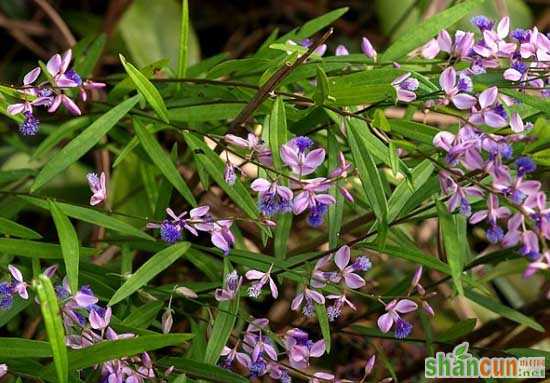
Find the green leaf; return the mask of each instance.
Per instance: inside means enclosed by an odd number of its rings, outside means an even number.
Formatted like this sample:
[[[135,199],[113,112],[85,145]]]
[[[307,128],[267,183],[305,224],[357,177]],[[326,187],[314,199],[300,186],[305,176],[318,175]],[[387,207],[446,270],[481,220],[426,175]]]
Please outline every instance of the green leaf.
[[[180,45],[179,54],[177,75],[179,78],[183,78],[186,76],[188,60],[189,30],[189,13],[188,0],[183,0],[182,3],[181,21],[180,38]]]
[[[87,368],[103,362],[133,355],[170,346],[174,346],[181,345],[194,337],[192,334],[182,333],[180,334],[144,335],[132,338],[104,341],[82,349],[71,351],[69,354],[70,370],[77,370]]]
[[[257,218],[258,214],[256,204],[249,192],[248,188],[243,185],[241,181],[237,179],[234,185],[228,185],[225,181],[223,173],[224,166],[224,162],[213,150],[209,148],[203,140],[192,133],[187,132],[182,135],[186,142],[194,152],[194,155],[200,166],[204,168],[212,178],[237,205],[251,218]]]
[[[317,73],[317,85],[313,99],[317,105],[321,105],[325,104],[329,96],[329,87],[328,78],[322,67],[318,66],[316,67]]]
[[[142,146],[152,161],[159,169],[167,179],[185,199],[190,205],[194,206],[198,205],[192,193],[174,164],[169,154],[165,151],[154,137],[138,119],[134,119],[134,128],[137,135]]]
[[[436,339],[441,342],[449,342],[454,341],[463,337],[471,332],[476,327],[477,320],[473,318],[467,319],[454,324],[452,327],[437,335]]]
[[[67,353],[67,349],[65,345],[65,334],[60,309],[58,305],[56,293],[49,278],[42,274],[33,282],[33,286],[38,296],[49,342],[50,344],[58,379],[60,383],[64,383],[68,382],[68,376],[69,366]]]
[[[334,100],[334,104],[338,106],[344,106],[370,104],[386,100],[395,100],[395,89],[390,84],[374,84],[357,86],[341,85],[330,82],[330,95]]]
[[[58,206],[63,213],[70,217],[116,231],[122,234],[133,236],[151,241],[154,241],[155,239],[142,231],[127,223],[112,217],[95,209],[87,208],[82,207],[60,202],[56,202]],[[20,196],[19,198],[39,207],[49,210],[50,208],[49,204],[39,198],[31,196]]]
[[[115,293],[109,302],[109,306],[112,306],[129,296],[147,283],[157,275],[168,267],[183,255],[190,247],[190,242],[180,242],[162,250],[157,253],[145,262],[135,273],[131,275]]]
[[[218,310],[206,349],[205,355],[203,361],[208,364],[215,365],[217,363],[223,348],[226,344],[230,336],[236,321],[239,307],[239,294],[237,294],[232,300],[226,301],[220,301],[218,305]],[[226,257],[224,260],[224,278],[230,271],[231,266],[229,261]]]
[[[349,125],[348,128],[349,135],[348,140],[353,156],[356,167],[369,203],[380,223],[387,225],[388,210],[388,206],[380,174],[372,157],[368,150],[363,137],[355,125]]]
[[[484,1],[482,0],[468,0],[443,11],[433,16],[419,25],[415,25],[412,31],[404,32],[380,57],[380,61],[385,62],[390,62],[401,58],[405,56],[414,49],[419,47],[439,33],[442,29],[446,29],[453,25],[466,15],[473,9]]]
[[[25,239],[40,239],[43,237],[35,231],[8,219],[0,217],[0,233],[10,236],[13,236]]]
[[[325,304],[319,304],[315,303],[315,310],[323,338],[325,342],[326,350],[327,354],[330,353],[331,347],[331,337],[330,328],[327,311]]]
[[[281,161],[280,152],[281,145],[285,144],[288,140],[288,135],[286,119],[285,106],[282,97],[278,96],[273,106],[270,116],[269,123],[269,145],[271,149],[273,158],[273,163],[276,170],[281,171],[284,169]]]
[[[79,265],[79,241],[75,229],[67,216],[65,215],[54,201],[50,200],[49,203],[52,216],[58,235],[66,270],[67,275],[71,291],[78,291],[79,287],[78,281]]]
[[[169,123],[168,112],[164,101],[157,88],[136,68],[132,64],[127,62],[123,56],[119,54],[119,57],[124,68],[132,81],[140,93],[151,107],[164,122]]]
[[[158,361],[159,365],[165,368],[168,368],[174,366],[176,370],[184,372],[194,377],[205,379],[215,382],[234,383],[246,383],[250,381],[248,379],[229,370],[219,367],[188,359],[179,357],[167,357]]]
[[[434,136],[440,131],[437,129],[427,125],[402,119],[390,119],[389,122],[390,123],[392,132],[397,133],[405,137],[428,145],[432,145]]]
[[[390,166],[394,177],[398,175],[399,171],[399,159],[396,146],[394,142],[393,141],[389,143],[390,162]]]
[[[491,311],[520,324],[525,325],[539,332],[545,332],[544,328],[537,322],[533,319],[507,306],[505,306],[495,301],[484,295],[482,295],[470,289],[465,289],[464,294],[466,298],[486,308]]]
[[[461,214],[450,214],[444,205],[438,201],[437,204],[438,216],[448,263],[450,268],[453,281],[460,295],[464,294],[462,283],[462,275],[468,254],[466,226],[467,224],[466,218]]]
[[[31,187],[31,193],[37,190],[50,180],[84,155],[125,115],[135,106],[139,99],[138,95],[124,101],[97,119],[92,124],[49,160],[38,175]]]
[[[504,351],[509,354],[513,355],[517,357],[545,357],[545,364],[547,367],[550,363],[550,352],[548,351],[529,348],[512,348],[504,350]]]
[[[427,255],[417,249],[411,247],[399,246],[388,244],[386,244],[383,250],[378,246],[368,244],[366,247],[389,255],[393,257],[396,257],[420,264],[431,269],[450,275],[451,273],[450,269],[447,264],[432,256]]]
[[[550,166],[550,148],[549,148],[537,152],[532,155],[532,157],[535,161],[537,163],[544,166]]]
[[[55,244],[35,241],[15,239],[6,239],[2,238],[0,241],[0,252],[7,253],[13,255],[32,258],[53,259],[61,259],[62,255],[61,246]],[[82,257],[90,257],[98,252],[98,249],[84,247],[80,247],[79,252]]]
[[[339,180],[335,185],[331,185],[329,192],[335,199],[336,203],[329,206],[328,215],[328,228],[329,248],[334,248],[337,246],[343,219],[344,202],[344,198],[337,187],[341,185],[343,181]],[[327,138],[328,142],[328,169],[335,169],[338,165],[339,147],[338,142],[334,134],[329,134]]]
[[[46,358],[52,356],[52,350],[48,342],[17,338],[0,337],[0,358]]]

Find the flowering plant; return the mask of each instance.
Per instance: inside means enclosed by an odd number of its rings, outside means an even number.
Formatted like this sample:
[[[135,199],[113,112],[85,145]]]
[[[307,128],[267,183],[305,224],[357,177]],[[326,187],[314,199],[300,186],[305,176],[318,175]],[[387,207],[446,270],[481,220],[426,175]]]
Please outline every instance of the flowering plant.
[[[333,41],[330,27],[347,9],[335,10],[281,36],[274,32],[257,51],[244,58],[212,57],[189,66],[190,26],[187,0],[182,1],[179,61],[139,64],[134,50],[129,59],[119,54],[115,68],[99,76],[106,36],[87,37],[21,76],[23,81],[0,86],[0,104],[5,131],[3,156],[26,156],[0,169],[0,329],[0,378],[22,376],[41,381],[127,382],[252,381],[362,382],[407,379],[422,372],[402,360],[422,358],[465,339],[477,353],[536,354],[548,324],[550,211],[545,192],[549,162],[550,37],[537,29],[512,28],[513,19],[474,16],[470,28],[456,27],[481,1],[465,0],[422,22],[414,36],[403,34],[385,48],[361,36],[356,49]],[[517,343],[504,339],[511,333],[519,334]],[[523,283],[533,292],[524,295]]]

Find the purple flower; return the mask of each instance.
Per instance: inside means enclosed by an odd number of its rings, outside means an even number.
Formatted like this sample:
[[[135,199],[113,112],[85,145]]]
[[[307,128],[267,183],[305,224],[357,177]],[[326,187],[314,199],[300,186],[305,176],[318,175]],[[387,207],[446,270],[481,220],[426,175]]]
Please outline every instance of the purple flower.
[[[0,282],[0,310],[9,310],[11,307],[13,303],[13,294],[12,289],[10,283],[6,282]]]
[[[258,139],[259,138],[250,132],[246,140],[242,138],[235,135],[230,134],[226,134],[224,137],[225,141],[236,146],[250,150],[251,150],[256,157],[263,165],[270,166],[272,165],[272,160],[271,151]]]
[[[211,240],[212,244],[224,252],[224,255],[227,255],[234,244],[235,238],[230,229],[232,222],[231,220],[219,220],[214,222],[212,231],[210,232],[211,236]]]
[[[325,158],[325,150],[321,148],[309,151],[309,147],[311,147],[311,140],[305,137],[297,137],[282,145],[280,151],[280,155],[283,162],[290,167],[293,172],[301,177],[313,173],[323,162]]]
[[[242,283],[243,278],[239,276],[236,270],[231,271],[233,272],[226,274],[223,289],[215,289],[215,299],[218,301],[227,301],[233,299],[237,293]]]
[[[224,357],[222,364],[224,368],[231,368],[232,364],[235,359],[243,366],[250,369],[252,362],[250,356],[244,353],[237,351],[238,347],[238,344],[232,349],[226,346],[225,345],[220,355]]]
[[[522,177],[529,173],[533,172],[536,170],[536,166],[535,162],[529,157],[527,156],[523,156],[516,159],[515,163],[517,167],[517,173],[518,177]]]
[[[248,280],[252,280],[256,281],[251,286],[249,289],[249,296],[256,298],[259,296],[264,285],[269,282],[269,285],[273,299],[277,299],[278,295],[278,291],[277,287],[270,274],[272,269],[273,265],[271,265],[268,271],[264,273],[257,270],[251,270],[246,273],[245,276]]]
[[[313,226],[317,226],[321,224],[324,216],[327,211],[327,207],[336,201],[334,197],[329,194],[321,193],[328,190],[330,184],[326,178],[317,178],[304,182],[303,191],[298,194],[293,201],[293,212],[296,216],[308,208],[310,211],[310,215],[308,218],[309,223]]]
[[[546,270],[550,269],[550,251],[546,250],[535,262],[530,262],[523,275],[526,278],[528,278],[535,274],[537,271],[542,270]]]
[[[280,185],[276,182],[270,182],[262,178],[259,178],[251,183],[251,189],[259,193],[259,201],[258,206],[260,211],[267,216],[271,216],[280,213],[284,213],[292,211],[292,204],[291,202],[293,195],[292,191],[288,188]]]
[[[162,240],[168,244],[172,244],[182,239],[182,234],[181,229],[177,226],[166,220],[160,226],[160,235]]]
[[[328,295],[327,298],[334,301],[333,305],[329,306],[327,310],[327,314],[330,321],[334,321],[341,315],[343,307],[346,305],[350,307],[354,312],[356,309],[355,305],[349,300],[347,298],[344,293],[341,295]]]
[[[30,136],[38,134],[39,128],[40,121],[30,112],[24,112],[24,121],[20,124],[19,129],[20,133],[25,136]]]
[[[72,115],[81,115],[81,111],[74,101],[65,94],[59,94],[55,96],[51,105],[48,109],[48,112],[52,113],[56,111],[62,104]]]
[[[470,218],[470,223],[475,224],[485,219],[487,219],[490,226],[486,233],[488,240],[492,243],[498,243],[504,238],[504,232],[497,223],[497,220],[503,218],[510,216],[510,212],[508,208],[504,207],[499,207],[499,201],[497,195],[490,193],[488,200],[488,210],[481,210],[473,214]]]
[[[232,163],[228,160],[227,160],[225,164],[224,173],[224,179],[227,184],[231,186],[235,184],[237,178],[235,170],[235,168]]]
[[[412,77],[410,71],[393,80],[391,83],[396,91],[397,95],[397,100],[407,103],[414,101],[416,99],[416,95],[414,91],[418,88],[419,84],[418,80]]]
[[[60,88],[77,87],[81,84],[81,80],[74,70],[68,70],[69,65],[72,58],[72,52],[69,48],[63,55],[56,54],[50,58],[46,66],[48,71],[52,77],[52,81]]]
[[[320,46],[315,49],[313,53],[319,55],[317,56],[322,56],[325,54],[327,49],[327,45],[325,44],[321,44]],[[311,39],[305,38],[307,39],[303,39],[300,43],[301,46],[308,48],[313,44],[313,41]]]
[[[296,311],[300,308],[303,302],[305,301],[303,312],[305,316],[311,316],[314,311],[313,302],[320,304],[325,304],[325,297],[320,293],[314,290],[310,289],[306,287],[299,293],[295,297],[292,301],[291,306],[291,310]]]
[[[12,282],[11,287],[12,292],[19,295],[23,299],[28,299],[29,296],[27,290],[27,284],[24,280],[21,272],[16,267],[12,265],[8,265],[8,269],[13,278]]]
[[[285,344],[291,367],[302,369],[309,367],[309,358],[313,357],[317,358],[323,355],[326,349],[324,340],[320,340],[316,342],[311,341],[307,333],[297,328],[295,328],[287,331],[285,339]]]
[[[383,333],[387,333],[392,328],[395,322],[395,333],[396,337],[401,339],[407,337],[410,333],[412,329],[412,325],[401,318],[399,314],[403,314],[418,310],[418,306],[414,301],[407,299],[402,299],[401,301],[393,300],[385,306],[386,313],[379,317],[377,322],[378,326]]]
[[[98,330],[102,330],[106,328],[109,324],[111,319],[112,313],[111,307],[107,307],[107,309],[104,309],[96,305],[94,305],[89,314],[89,320],[91,328]]]
[[[497,102],[498,92],[498,88],[494,86],[483,91],[478,98],[480,109],[474,108],[474,111],[471,115],[469,121],[473,124],[478,125],[485,124],[494,128],[502,128],[508,125],[507,115],[502,106]]]
[[[337,46],[335,50],[335,55],[338,56],[344,56],[349,55],[349,51],[348,50],[344,45],[341,44]]]
[[[471,22],[473,25],[478,27],[482,32],[486,30],[490,30],[493,28],[494,22],[486,17],[481,15],[476,16],[472,17]]]
[[[1,378],[7,374],[8,370],[8,366],[6,364],[2,363],[1,365],[0,363],[0,378]]]
[[[338,177],[347,177],[348,171],[352,168],[352,164],[348,162],[347,161],[344,154],[341,152],[339,152],[338,157],[338,166],[330,173],[329,177],[333,178]]]
[[[364,54],[368,57],[373,59],[375,62],[377,57],[377,53],[376,51],[367,37],[363,37],[362,40],[361,45],[361,49]]]
[[[102,202],[106,199],[107,195],[106,186],[106,176],[104,172],[101,172],[99,178],[96,173],[88,173],[87,178],[90,188],[93,194],[90,199],[90,205],[94,206]]]
[[[464,110],[472,108],[477,103],[477,99],[473,96],[465,93],[461,93],[460,85],[463,89],[468,87],[466,78],[461,78],[462,84],[458,83],[457,82],[456,72],[452,66],[450,66],[441,73],[439,80],[439,82],[446,95],[446,100],[451,100],[458,109]]]
[[[331,278],[331,282],[338,283],[343,279],[347,287],[353,289],[357,289],[363,287],[366,283],[364,279],[357,274],[355,274],[356,268],[354,268],[353,264],[348,266],[351,258],[351,251],[349,246],[343,245],[335,254],[334,261],[339,270],[339,272]]]

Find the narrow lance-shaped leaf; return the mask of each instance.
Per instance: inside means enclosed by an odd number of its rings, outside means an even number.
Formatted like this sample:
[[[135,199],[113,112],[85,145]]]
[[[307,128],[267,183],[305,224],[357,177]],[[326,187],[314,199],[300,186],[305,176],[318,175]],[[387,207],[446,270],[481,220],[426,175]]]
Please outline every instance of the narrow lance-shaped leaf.
[[[184,333],[180,334],[146,335],[127,339],[120,339],[112,341],[104,341],[92,346],[69,352],[69,358],[70,366],[71,370],[81,369],[93,366],[102,362],[116,359],[166,347],[180,345],[193,338],[192,334]]]
[[[192,193],[174,164],[169,154],[165,151],[154,137],[142,123],[139,119],[134,119],[134,128],[137,135],[142,146],[152,161],[159,169],[170,183],[176,188],[189,204],[196,207],[197,203]]]
[[[162,250],[157,253],[141,266],[135,273],[131,275],[115,293],[109,302],[110,306],[114,305],[129,296],[147,283],[157,275],[168,267],[183,255],[190,247],[190,242],[180,242]]]
[[[73,292],[78,290],[79,256],[79,241],[75,230],[69,219],[60,209],[54,201],[50,200],[49,203],[52,216],[58,235],[70,288]]]
[[[331,335],[330,328],[327,311],[325,304],[319,304],[315,303],[315,310],[318,320],[322,335],[325,342],[326,350],[327,353],[330,353],[331,347]]]
[[[60,173],[88,152],[109,130],[113,128],[115,124],[135,106],[139,99],[138,95],[124,101],[100,117],[79,135],[49,160],[36,178],[31,188],[31,192],[34,192],[55,176]]]
[[[119,55],[120,60],[133,83],[141,94],[157,114],[163,121],[167,123],[169,122],[168,113],[165,103],[157,88],[136,68],[125,60],[124,56]]]
[[[95,209],[82,207],[73,205],[67,203],[57,202],[57,204],[61,211],[68,216],[76,219],[113,230],[123,234],[129,235],[148,240],[154,240],[154,238],[131,225],[118,219],[112,217]],[[24,200],[32,204],[48,210],[50,209],[48,202],[33,196],[20,196],[19,198]]]
[[[464,294],[466,298],[498,314],[515,322],[529,327],[540,332],[545,332],[544,328],[537,322],[533,319],[512,308],[503,305],[495,301],[484,295],[478,293],[470,289],[465,289]]]
[[[188,0],[182,0],[182,7],[180,37],[180,46],[178,64],[178,69],[177,73],[178,77],[182,78],[186,76],[187,69],[188,53],[189,26],[189,13]]]
[[[42,274],[34,281],[33,286],[39,298],[42,314],[53,356],[55,368],[57,373],[57,377],[60,383],[64,383],[68,382],[68,362],[67,349],[65,345],[65,336],[63,324],[61,316],[61,312],[58,305],[56,293],[50,280],[47,276]]]
[[[344,199],[343,195],[339,192],[337,188],[343,181],[337,181],[337,185],[332,185],[329,190],[329,193],[336,199],[336,203],[329,206],[328,215],[329,244],[329,248],[334,248],[337,246],[343,219]],[[329,172],[338,166],[338,161],[339,147],[335,135],[329,134],[327,138],[328,142],[328,164]]]
[[[380,174],[372,157],[368,150],[356,125],[348,125],[348,139],[356,166],[364,189],[370,204],[376,216],[380,223],[386,224],[388,213],[388,206]]]
[[[380,61],[386,62],[395,60],[405,56],[412,50],[421,46],[443,29],[450,27],[461,19],[483,2],[483,0],[470,0],[456,5],[437,14],[419,25],[415,25],[412,31],[405,31],[380,57]]]
[[[216,365],[222,350],[229,338],[236,320],[239,307],[239,294],[236,294],[232,300],[219,302],[217,315],[207,345],[204,360],[204,362],[208,364]],[[224,262],[224,275],[227,275],[231,270],[231,265],[229,260],[225,257]]]
[[[0,358],[46,358],[52,356],[52,350],[48,342],[17,338],[0,337]]]
[[[442,203],[438,201],[437,208],[438,209],[439,221],[448,263],[450,268],[453,281],[459,293],[462,295],[464,294],[462,283],[462,274],[468,252],[466,234],[466,218],[460,214],[450,214]]]
[[[11,236],[27,239],[39,239],[43,237],[35,231],[8,219],[0,217],[0,233]]]

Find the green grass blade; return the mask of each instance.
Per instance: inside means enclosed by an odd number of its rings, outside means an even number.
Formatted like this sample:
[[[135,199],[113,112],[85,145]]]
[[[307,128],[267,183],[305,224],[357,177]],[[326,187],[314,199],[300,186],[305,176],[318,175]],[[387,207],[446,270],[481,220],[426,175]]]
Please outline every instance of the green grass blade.
[[[48,342],[18,338],[0,337],[0,358],[46,358],[52,356],[52,350]]]
[[[319,304],[315,303],[315,310],[323,338],[325,342],[326,350],[327,354],[330,353],[331,347],[331,335],[330,328],[327,311],[325,304]]]
[[[182,12],[181,16],[180,37],[180,48],[179,52],[178,65],[177,76],[181,78],[185,77],[187,72],[188,56],[189,25],[189,11],[188,0],[182,0]]]
[[[141,266],[135,273],[131,275],[115,293],[109,302],[110,307],[111,306],[121,301],[142,287],[157,275],[168,267],[183,255],[190,247],[190,242],[180,242],[162,250],[157,253]]]
[[[50,210],[58,235],[66,270],[67,275],[71,291],[78,291],[79,286],[78,282],[79,264],[79,242],[77,234],[72,224],[67,216],[65,215],[54,201],[49,200]]]
[[[60,383],[68,383],[68,370],[69,372],[67,349],[65,345],[65,334],[60,309],[58,305],[56,293],[49,278],[44,275],[40,275],[37,280],[34,281],[33,286],[38,296],[49,342],[51,347],[57,376]]]
[[[158,90],[147,78],[146,76],[130,63],[128,63],[124,57],[119,54],[119,57],[124,68],[139,92],[160,118],[167,123],[169,122],[167,109],[163,99]]]
[[[226,344],[229,338],[234,325],[236,321],[239,307],[239,294],[237,294],[231,301],[219,301],[218,310],[206,349],[205,356],[203,361],[208,364],[216,365],[220,356],[221,351]],[[231,266],[229,261],[226,257],[224,260],[224,274],[227,275],[230,271]]]
[[[160,360],[158,363],[161,367],[167,368],[174,366],[176,370],[184,372],[194,377],[208,380],[213,382],[236,383],[245,383],[249,382],[249,379],[223,368],[184,358],[167,357]]]
[[[39,233],[22,225],[18,223],[2,217],[0,217],[0,233],[7,235],[25,239],[40,239],[43,237]]]

